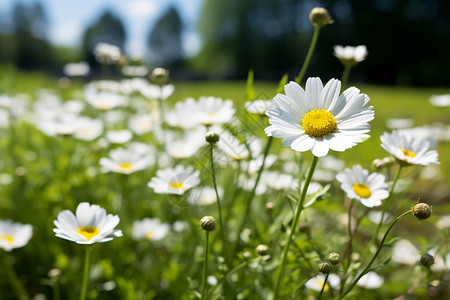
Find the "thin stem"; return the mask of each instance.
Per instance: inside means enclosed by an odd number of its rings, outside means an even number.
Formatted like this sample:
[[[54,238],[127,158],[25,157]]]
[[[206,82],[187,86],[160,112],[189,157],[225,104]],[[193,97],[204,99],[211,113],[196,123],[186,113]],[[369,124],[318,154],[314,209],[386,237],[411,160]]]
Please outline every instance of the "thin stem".
[[[327,273],[323,284],[319,295],[317,299],[318,300],[320,300],[322,296],[324,290],[327,283],[328,277],[329,277],[329,273]]]
[[[347,266],[346,264],[344,275],[346,274],[351,263],[352,244],[352,240],[353,236],[351,228],[351,217],[354,200],[355,199],[351,199],[350,201],[348,216],[348,232],[349,238],[347,248],[348,249],[345,254],[347,257],[348,255],[347,264]]]
[[[360,274],[353,282],[349,288],[342,294],[338,298],[341,299],[345,297],[356,285],[359,280],[367,273],[369,269],[372,265],[380,252],[386,240],[388,235],[396,223],[405,216],[411,213],[411,210],[408,210],[395,219],[390,225],[387,230],[383,237],[379,246],[373,257],[365,268]]]
[[[308,52],[301,70],[295,80],[298,84],[301,84],[309,64],[315,48],[318,38],[320,30],[320,26],[315,27],[315,28],[313,36]]]
[[[388,201],[392,198],[392,194],[394,190],[396,184],[400,176],[401,171],[402,169],[402,165],[399,165],[397,172],[391,187],[389,191],[389,195],[384,204],[380,221],[369,245],[376,241],[377,238],[382,225],[383,225],[385,214],[388,208],[390,202]],[[367,253],[368,250],[369,252],[370,247],[367,247],[366,251],[363,256],[364,258]]]
[[[84,300],[86,298],[86,294],[87,288],[88,278],[90,266],[91,247],[86,247],[85,253],[85,257],[84,268],[83,277],[82,288],[80,296],[80,300]]]
[[[225,232],[226,230],[223,224],[223,221],[221,208],[220,199],[217,186],[215,174],[214,161],[213,152],[214,144],[210,142],[210,156],[212,173],[212,177],[214,188],[215,191],[219,216],[219,222],[222,239],[222,244],[223,256],[226,260],[226,249],[227,241],[225,236]]]
[[[349,76],[352,66],[350,65],[345,65],[345,67],[342,75],[341,82],[342,88],[345,89],[347,85]]]
[[[240,233],[242,232],[244,228],[249,215],[253,199],[255,195],[257,187],[261,177],[261,175],[265,165],[266,157],[268,156],[269,150],[271,146],[273,138],[274,137],[270,136],[267,141],[267,143],[264,152],[262,163],[257,175],[254,186],[248,199],[247,202],[244,214],[244,216],[241,221],[240,225],[236,234],[236,238],[235,239],[232,248],[232,250],[229,254],[234,255],[238,245],[240,237]]]
[[[206,278],[207,270],[208,259],[209,245],[209,231],[206,231],[205,248],[204,260],[203,273],[202,282],[201,295],[201,299],[205,299]]]
[[[277,299],[281,280],[284,271],[284,267],[287,257],[287,255],[293,235],[297,226],[301,213],[303,209],[303,205],[307,190],[310,183],[316,166],[318,161],[318,157],[314,156],[301,193],[300,199],[297,204],[295,215],[292,223],[288,237],[287,237],[285,246],[283,252],[282,257],[278,271],[277,277],[275,282],[273,300]]]
[[[13,287],[15,293],[19,300],[29,300],[30,298],[24,286],[17,275],[12,264],[12,262],[8,261],[10,257],[5,257],[4,259],[5,271],[6,272]],[[12,256],[11,259],[13,259]]]

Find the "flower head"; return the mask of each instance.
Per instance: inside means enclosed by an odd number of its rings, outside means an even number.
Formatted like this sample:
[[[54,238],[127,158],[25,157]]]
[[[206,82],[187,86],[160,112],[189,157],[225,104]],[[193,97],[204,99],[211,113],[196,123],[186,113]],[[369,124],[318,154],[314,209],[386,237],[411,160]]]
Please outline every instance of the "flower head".
[[[381,205],[381,200],[386,199],[389,195],[388,190],[388,186],[385,182],[385,178],[383,175],[375,173],[369,174],[368,170],[362,169],[361,165],[354,165],[352,169],[346,169],[341,173],[337,175],[336,179],[341,183],[341,187],[346,193],[349,198],[359,200],[365,207],[372,207]]]
[[[170,225],[167,223],[161,223],[159,219],[155,218],[145,218],[140,221],[135,221],[133,224],[133,238],[137,240],[144,239],[153,240],[153,241],[162,239],[166,236],[170,229]]]
[[[77,207],[75,216],[70,210],[65,210],[59,213],[57,218],[54,222],[56,228],[52,229],[56,234],[56,236],[67,240],[73,241],[79,244],[90,244],[110,241],[115,237],[123,236],[121,230],[114,229],[118,224],[120,220],[118,216],[109,214],[106,214],[106,210],[97,205],[91,205],[86,202],[82,202]]]
[[[120,148],[110,151],[108,158],[101,158],[99,162],[105,172],[112,172],[125,174],[129,174],[145,169],[153,163],[153,158],[151,155],[140,153],[133,149],[127,149]]]
[[[28,242],[32,235],[32,226],[28,224],[14,223],[10,220],[5,220],[7,221],[0,220],[0,249],[2,249],[9,252],[13,249],[18,248],[25,246]]]
[[[319,292],[321,291],[323,286],[325,282],[325,275],[321,274],[318,275],[310,279],[305,283],[305,287]],[[327,291],[331,288],[329,287],[333,288],[338,287],[340,283],[340,279],[338,275],[332,273],[328,275],[328,279],[327,283],[324,288],[324,291]]]
[[[385,132],[380,138],[382,143],[381,146],[401,163],[407,165],[424,165],[439,164],[438,159],[438,153],[434,150],[429,150],[430,146],[430,142],[428,140],[415,138],[415,136],[406,131],[394,131],[390,133]]]
[[[349,88],[339,95],[341,84],[339,80],[332,79],[324,86],[319,78],[309,78],[306,83],[305,91],[296,82],[291,82],[284,87],[286,95],[278,94],[274,99],[274,106],[268,109],[266,113],[269,118],[270,126],[264,130],[267,135],[283,139],[283,145],[299,152],[311,150],[314,156],[321,157],[326,156],[330,149],[336,151],[343,151],[350,148],[370,137],[366,133],[370,131],[369,121],[374,120],[373,106],[365,106],[370,98],[364,94],[360,94],[358,89],[354,87]]]
[[[179,165],[174,169],[168,168],[166,169],[158,170],[156,174],[157,176],[152,178],[150,182],[148,183],[148,187],[152,188],[155,193],[162,194],[173,194],[182,195],[188,190],[196,186],[200,183],[199,172],[197,171],[194,172],[192,167],[186,167]]]
[[[350,67],[364,60],[368,54],[368,53],[367,49],[365,45],[361,45],[354,47],[350,46],[346,46],[344,47],[339,45],[335,45],[337,46],[334,46],[334,56],[335,56],[346,66],[350,66]]]

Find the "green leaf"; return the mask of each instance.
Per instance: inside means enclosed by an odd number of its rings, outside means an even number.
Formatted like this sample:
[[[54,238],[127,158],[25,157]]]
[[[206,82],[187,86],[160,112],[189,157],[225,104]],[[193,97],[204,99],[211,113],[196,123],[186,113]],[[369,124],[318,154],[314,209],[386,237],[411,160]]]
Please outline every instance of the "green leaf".
[[[247,101],[251,101],[255,100],[255,97],[256,93],[253,87],[254,78],[254,74],[253,70],[249,70],[246,85],[246,93],[245,100]]]
[[[276,93],[280,93],[283,94],[284,92],[284,87],[288,82],[288,74],[286,74],[288,73],[284,74],[282,78],[280,79],[278,87],[276,91]]]

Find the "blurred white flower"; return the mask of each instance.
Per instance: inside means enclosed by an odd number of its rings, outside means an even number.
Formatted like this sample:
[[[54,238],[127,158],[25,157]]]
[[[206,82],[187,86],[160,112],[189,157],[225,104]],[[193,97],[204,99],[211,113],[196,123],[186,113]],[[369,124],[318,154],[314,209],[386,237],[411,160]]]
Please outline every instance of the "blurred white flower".
[[[124,66],[121,70],[122,72],[125,76],[134,77],[143,77],[147,75],[149,71],[149,69],[145,66],[133,66],[129,65],[128,66]]]
[[[225,132],[220,133],[220,139],[217,144],[218,148],[224,152],[228,157],[233,159],[237,161],[242,160],[248,159],[250,157],[255,158],[261,153],[262,147],[260,140],[256,138],[246,141],[242,141],[238,138],[228,131],[223,131]]]
[[[335,45],[334,47],[334,51],[333,55],[337,57],[345,66],[352,66],[364,60],[368,54],[368,53],[367,49],[365,45],[360,45],[355,47],[351,46],[346,46],[344,47],[339,45]]]
[[[115,92],[103,91],[99,91],[92,87],[93,86],[89,86],[85,88],[84,93],[85,98],[88,103],[95,108],[101,110],[109,110],[121,106],[125,105],[126,101],[125,97]]]
[[[182,195],[188,190],[200,184],[199,171],[194,171],[192,166],[186,167],[179,165],[174,168],[175,169],[170,168],[158,170],[156,173],[156,177],[151,178],[151,180],[148,184],[148,187],[153,189],[155,193],[162,194],[173,194]]]
[[[273,105],[273,100],[255,100],[253,101],[248,101],[244,104],[247,111],[250,113],[259,115],[264,116],[268,108],[272,107]]]
[[[409,128],[413,126],[414,124],[414,120],[410,118],[391,118],[386,120],[386,124],[388,128],[393,129],[400,129]]]
[[[0,220],[0,249],[2,249],[9,252],[16,248],[24,247],[28,242],[32,235],[33,230],[32,226],[28,224],[14,223],[10,220]]]
[[[214,188],[207,186],[201,188],[200,194],[196,193],[191,193],[189,196],[187,201],[192,204],[204,206],[216,203],[217,199]],[[219,186],[218,189],[219,198],[222,198],[224,192],[223,188]]]
[[[108,158],[101,158],[99,162],[102,167],[103,172],[112,172],[125,174],[129,174],[145,169],[150,166],[153,162],[153,156],[132,151],[128,149],[118,148],[110,151]]]
[[[380,137],[382,143],[381,146],[398,160],[403,163],[407,164],[422,165],[439,164],[437,151],[433,150],[429,150],[430,146],[430,142],[426,140],[420,139],[407,132],[401,131],[393,131],[391,134],[386,132]]]
[[[420,256],[419,252],[413,244],[412,244],[407,240],[402,239],[402,240],[397,241],[394,246],[392,252],[392,260],[395,262],[407,265],[414,265],[418,263],[419,263],[421,255]]]
[[[132,138],[132,132],[129,130],[126,129],[122,130],[108,131],[106,134],[106,138],[110,143],[115,144],[124,144],[131,140]]]
[[[318,292],[320,292],[325,282],[325,275],[321,274],[318,275],[314,277],[313,277],[306,282],[305,285],[306,288],[314,290]],[[324,292],[328,291],[330,288],[336,288],[338,287],[340,283],[340,279],[338,275],[331,273],[330,273],[328,277],[327,283],[324,288]]]
[[[234,115],[235,111],[234,105],[231,100],[222,100],[222,98],[210,97],[201,96],[196,102],[194,98],[188,98],[183,102],[178,102],[175,107],[175,111],[184,112],[183,116],[187,116],[187,121],[189,125],[195,122],[195,126],[200,124],[207,126],[220,125],[229,122]]]
[[[91,141],[97,138],[102,134],[103,130],[103,122],[99,119],[92,119],[85,117],[80,117],[78,125],[74,133],[74,136],[80,140]]]
[[[295,189],[296,185],[296,180],[293,176],[289,174],[285,174],[272,171],[267,171],[262,173],[261,180],[266,185],[270,188],[274,190],[288,190]]]
[[[443,229],[450,228],[450,215],[444,215],[443,217],[442,215],[436,223],[436,226],[437,228],[442,230]]]
[[[86,202],[82,202],[77,207],[75,216],[70,210],[65,210],[59,213],[57,218],[54,222],[56,228],[52,229],[58,237],[81,244],[90,244],[110,241],[115,237],[123,236],[121,230],[114,229],[118,224],[120,220],[118,216],[106,214],[106,210],[97,205],[91,205]]]
[[[81,120],[79,116],[74,114],[66,114],[62,115],[58,115],[55,119],[39,120],[36,126],[44,133],[49,136],[54,136],[58,135],[65,136],[74,134],[80,126]]]
[[[343,173],[337,174],[336,179],[341,183],[341,187],[346,193],[348,198],[360,201],[365,207],[372,207],[382,205],[381,200],[385,199],[389,196],[388,187],[383,174],[373,173],[369,174],[369,171],[364,169],[359,165],[354,165],[352,169],[345,169]]]
[[[119,47],[106,43],[99,43],[95,46],[94,51],[93,51],[97,61],[101,63],[113,64],[114,63],[118,61],[121,55],[121,52]]]
[[[166,236],[170,229],[170,225],[167,223],[161,223],[160,219],[154,218],[145,218],[142,220],[133,222],[133,234],[132,232],[133,239],[137,240],[146,239],[154,241],[161,240]]]
[[[63,66],[63,73],[67,76],[71,77],[80,76],[86,76],[90,74],[90,67],[88,63],[86,62],[80,62],[76,63],[69,63]]]
[[[441,107],[445,107],[450,106],[450,94],[446,94],[444,95],[434,95],[430,97],[430,103],[435,106]]]
[[[384,282],[384,278],[374,272],[368,272],[368,273],[361,277],[361,278],[357,283],[358,286],[363,288],[370,289],[376,289],[380,287]]]
[[[268,109],[266,113],[269,117],[270,126],[265,129],[265,134],[278,138],[283,138],[283,145],[299,152],[311,150],[314,156],[321,157],[327,155],[330,149],[336,151],[344,151],[367,139],[370,128],[369,121],[374,120],[373,106],[365,106],[370,98],[364,94],[360,94],[358,89],[351,87],[339,95],[341,84],[339,80],[332,79],[324,86],[319,78],[308,78],[305,91],[296,82],[291,82],[284,87],[286,95],[278,94],[274,99],[274,106]]]
[[[202,146],[205,146],[204,130],[200,128],[193,131],[184,132],[182,136],[171,131],[165,131],[166,137],[166,142],[165,147],[168,154],[174,158],[185,158],[193,156]]]
[[[157,116],[156,118],[154,114],[142,114],[138,115],[134,115],[129,118],[128,125],[129,127],[135,134],[140,135],[151,132],[156,125],[158,124],[158,121]]]
[[[172,84],[162,85],[162,86],[151,84],[150,84],[143,86],[140,90],[141,94],[145,97],[149,99],[158,99],[165,100],[172,95],[175,89],[174,85]]]

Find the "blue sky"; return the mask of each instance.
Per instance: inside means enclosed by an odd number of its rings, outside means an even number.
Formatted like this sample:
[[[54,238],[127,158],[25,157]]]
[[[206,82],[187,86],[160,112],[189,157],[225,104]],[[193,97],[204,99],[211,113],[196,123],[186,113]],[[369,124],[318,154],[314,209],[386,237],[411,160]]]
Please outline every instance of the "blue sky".
[[[85,28],[95,22],[104,11],[108,9],[118,16],[124,23],[127,33],[128,40],[126,46],[127,53],[131,56],[145,56],[145,43],[149,29],[161,15],[173,4],[178,10],[185,26],[185,31],[183,35],[183,42],[187,55],[195,54],[200,48],[200,40],[198,36],[195,32],[195,28],[200,12],[203,0],[0,0],[0,16],[7,16],[13,3],[17,1],[24,3],[42,2],[46,10],[49,26],[49,38],[52,43],[57,45],[78,46]]]

